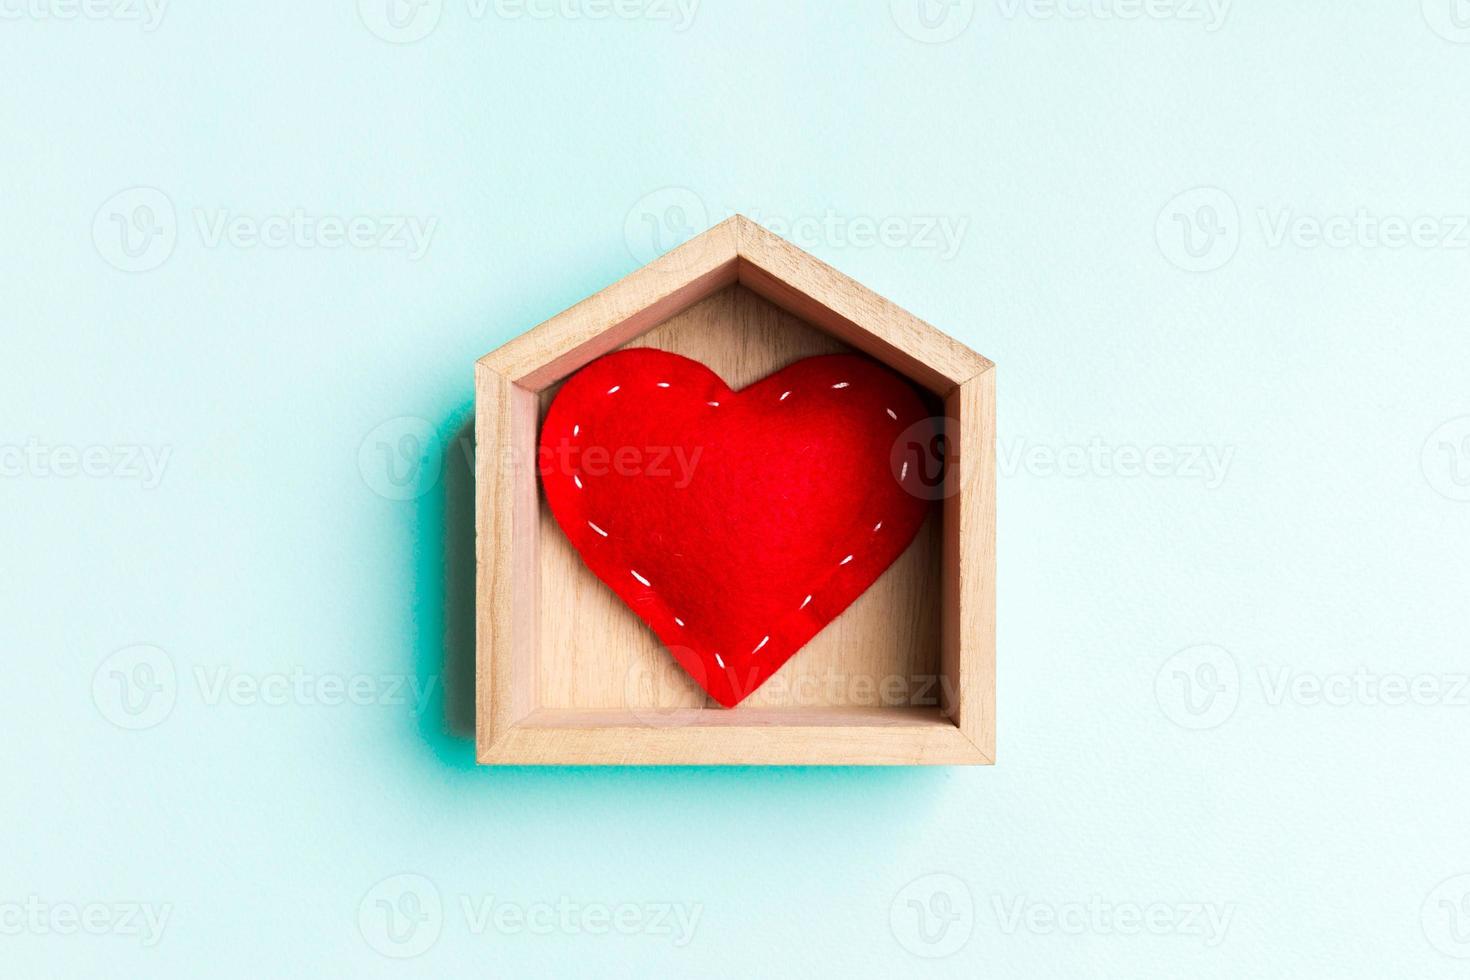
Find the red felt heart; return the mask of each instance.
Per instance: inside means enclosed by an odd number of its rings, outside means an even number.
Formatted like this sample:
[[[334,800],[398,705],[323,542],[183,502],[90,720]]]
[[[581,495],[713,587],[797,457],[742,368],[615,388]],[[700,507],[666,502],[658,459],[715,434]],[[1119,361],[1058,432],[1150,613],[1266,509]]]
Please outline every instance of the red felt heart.
[[[903,462],[898,439],[928,445],[933,420],[908,382],[877,363],[856,355],[819,356],[800,361],[737,393],[698,361],[655,349],[631,349],[601,357],[570,377],[553,400],[541,429],[539,467],[551,511],[588,567],[652,628],[688,673],[721,705],[732,707],[767,680],[785,661],[862,593],[908,547],[927,513],[929,496],[918,466]]]

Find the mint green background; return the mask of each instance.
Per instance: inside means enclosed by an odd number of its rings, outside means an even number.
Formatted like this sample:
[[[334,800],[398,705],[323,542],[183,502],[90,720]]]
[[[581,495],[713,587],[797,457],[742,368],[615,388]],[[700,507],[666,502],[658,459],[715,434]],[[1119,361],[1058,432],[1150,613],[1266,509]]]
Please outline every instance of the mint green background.
[[[466,0],[447,0],[437,29],[416,44],[390,45],[366,30],[354,5],[275,2],[172,5],[155,31],[115,20],[0,19],[0,282],[0,444],[168,447],[163,482],[21,474],[0,478],[0,648],[4,653],[0,903],[149,901],[173,906],[161,943],[120,935],[0,934],[0,972],[8,976],[889,975],[921,966],[890,930],[890,907],[910,880],[938,871],[959,877],[975,902],[973,935],[937,969],[955,976],[1456,976],[1467,964],[1436,949],[1437,884],[1470,871],[1466,780],[1470,706],[1270,703],[1259,672],[1461,675],[1467,670],[1470,504],[1453,498],[1455,449],[1426,471],[1420,450],[1442,424],[1470,414],[1470,254],[1463,248],[1271,247],[1258,213],[1457,216],[1470,212],[1470,133],[1463,124],[1470,49],[1436,33],[1417,2],[1235,3],[1218,31],[1180,20],[1046,17],[983,2],[959,37],[932,45],[905,35],[885,4],[703,3],[686,31],[657,20],[472,17]],[[1002,447],[1230,447],[1227,478],[1063,476],[1026,464],[1008,467],[1000,486],[1000,765],[986,769],[479,769],[452,723],[466,711],[470,475],[456,441],[470,413],[473,359],[637,266],[641,209],[691,198],[716,217],[738,208],[758,218],[940,216],[968,222],[957,254],[816,238],[810,250],[999,362]],[[438,218],[429,252],[205,247],[193,209],[267,215],[299,207],[315,215],[406,214]],[[462,893],[516,903],[699,903],[698,931],[683,949],[658,936],[471,934],[450,904]],[[451,691],[424,706],[206,703],[193,672],[447,675]],[[1206,901],[1234,909],[1223,943],[1185,935],[1008,931],[995,907]],[[407,871],[433,880],[449,908],[441,938],[414,960],[382,958],[358,930],[359,905],[377,881]],[[139,185],[162,189],[177,210],[177,248],[158,269],[130,274],[108,265],[92,237],[93,215],[117,192]],[[172,714],[146,731],[117,728],[90,692],[111,653],[142,642],[168,652],[181,685]],[[1156,236],[1156,218],[1177,193],[1219,187],[1239,206],[1239,251],[1218,270],[1183,272]],[[1154,682],[1177,650],[1219,644],[1240,667],[1239,706],[1222,725],[1198,732],[1176,725]],[[358,451],[374,428],[403,416],[428,419],[441,442],[442,474],[407,502],[378,495]]]

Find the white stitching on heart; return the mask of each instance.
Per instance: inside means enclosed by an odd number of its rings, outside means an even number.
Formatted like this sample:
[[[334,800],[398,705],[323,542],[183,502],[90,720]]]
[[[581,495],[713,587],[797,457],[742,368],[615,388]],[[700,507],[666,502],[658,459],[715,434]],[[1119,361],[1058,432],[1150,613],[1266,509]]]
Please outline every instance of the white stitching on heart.
[[[635,569],[629,568],[631,576],[645,587],[652,588],[651,581]],[[770,635],[765,635],[751,651],[752,655],[760,652],[770,641]],[[609,533],[589,519],[587,524],[593,531],[605,538],[609,538]],[[832,390],[841,390],[850,387],[850,382],[841,381],[831,385]],[[807,594],[797,609],[804,609],[813,601],[814,595]],[[721,669],[728,669],[720,653],[714,652],[713,657]],[[885,407],[885,412],[891,420],[898,421],[898,414],[891,408]],[[844,566],[853,561],[855,554],[849,554],[839,561],[839,566]],[[584,486],[579,474],[573,474],[573,482],[579,490]],[[605,394],[612,395],[621,390],[621,384],[616,384],[609,388]],[[900,476],[900,482],[907,477],[908,462],[904,461]],[[680,629],[687,625],[681,617],[673,616],[673,621]],[[793,392],[786,389],[779,397],[778,401],[785,402]],[[657,388],[666,389],[671,387],[669,381],[656,382]],[[580,424],[573,424],[572,434],[575,438],[580,435]],[[883,522],[879,520],[871,529],[875,533],[881,530]],[[709,407],[720,408],[720,401],[712,400],[706,403]]]

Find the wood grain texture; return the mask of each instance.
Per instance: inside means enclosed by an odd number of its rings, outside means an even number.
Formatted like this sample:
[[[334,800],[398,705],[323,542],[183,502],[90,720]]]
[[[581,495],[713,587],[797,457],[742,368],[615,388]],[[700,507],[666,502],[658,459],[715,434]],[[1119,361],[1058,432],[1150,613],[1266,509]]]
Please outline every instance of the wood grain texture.
[[[476,368],[477,758],[485,764],[987,764],[995,757],[995,544],[994,375],[989,361],[830,267],[740,217],[734,217],[480,359]],[[742,705],[729,711],[713,705],[637,618],[580,561],[541,500],[534,465],[537,427],[558,382],[597,356],[625,346],[654,346],[702,360],[738,390],[802,357],[857,348],[882,361],[941,397],[954,425],[952,489],[905,553],[853,604]]]
[[[655,725],[628,713],[538,712],[510,731],[481,761],[512,763],[534,760],[538,764],[646,765],[900,765],[973,764],[980,762],[973,743],[937,710],[883,708],[860,710],[832,709],[791,717],[791,713],[740,709],[699,713],[716,717],[686,724]]]
[[[537,489],[533,463],[537,417],[535,396],[483,364],[476,369],[476,552],[477,574],[476,623],[476,695],[477,739],[483,744],[496,739],[535,708],[536,638],[539,570],[537,566]]]
[[[942,673],[948,678],[946,711],[989,763],[995,761],[995,709],[996,689],[995,612],[996,538],[995,376],[993,368],[960,386],[946,400],[949,447],[943,533]]]

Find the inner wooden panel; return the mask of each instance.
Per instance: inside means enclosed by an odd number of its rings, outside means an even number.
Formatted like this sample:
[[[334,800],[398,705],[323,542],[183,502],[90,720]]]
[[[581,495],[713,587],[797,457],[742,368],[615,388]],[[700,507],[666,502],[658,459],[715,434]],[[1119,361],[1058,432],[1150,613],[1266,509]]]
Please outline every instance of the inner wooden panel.
[[[765,685],[736,707],[796,708],[937,704],[940,639],[940,518],[936,509],[907,550],[855,603],[790,659]],[[539,535],[540,586],[538,695],[545,709],[673,708],[718,707],[686,675],[650,630],[584,565],[555,522],[541,494]],[[685,355],[711,366],[733,389],[741,389],[797,360],[852,349],[738,284],[721,290],[628,343],[626,347],[653,347]],[[555,392],[555,386],[540,394],[542,418]]]

